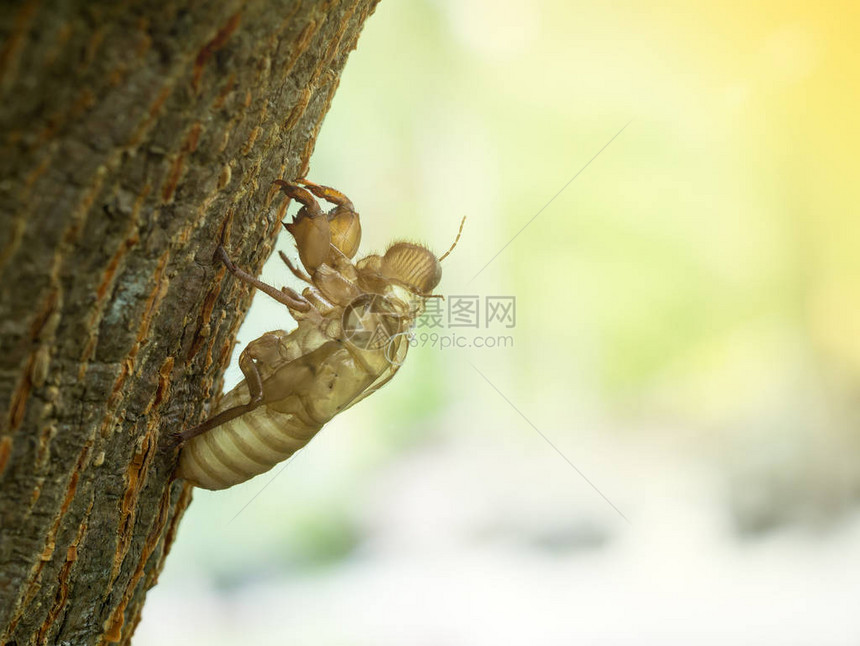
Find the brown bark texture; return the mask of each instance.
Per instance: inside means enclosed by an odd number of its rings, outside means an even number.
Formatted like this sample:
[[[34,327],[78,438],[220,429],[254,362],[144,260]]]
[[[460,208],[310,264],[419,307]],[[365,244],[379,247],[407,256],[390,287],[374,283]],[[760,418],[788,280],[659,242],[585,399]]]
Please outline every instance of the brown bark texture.
[[[172,478],[177,455],[168,434],[202,421],[208,401],[216,394],[251,293],[211,259],[220,240],[241,266],[257,272],[272,250],[288,202],[271,187],[273,179],[302,177],[347,57],[377,0],[227,0],[222,2],[46,0],[2,3],[0,10],[0,645],[129,643],[149,588],[155,584],[191,493],[189,486]]]

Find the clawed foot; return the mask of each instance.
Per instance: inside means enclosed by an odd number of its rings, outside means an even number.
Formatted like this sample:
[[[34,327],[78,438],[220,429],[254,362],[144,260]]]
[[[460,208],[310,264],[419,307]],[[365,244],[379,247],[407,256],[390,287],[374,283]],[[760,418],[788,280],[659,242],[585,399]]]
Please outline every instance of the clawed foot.
[[[333,188],[326,186],[317,184],[306,179],[302,178],[296,180],[297,183],[303,186],[318,198],[323,199],[337,206],[342,207],[354,212],[354,204],[343,193]]]
[[[224,246],[219,244],[216,250],[214,255],[214,259],[221,261],[231,273],[236,273],[238,267],[232,261],[229,257]]]
[[[168,433],[164,442],[164,447],[168,450],[173,450],[181,448],[185,444],[185,439],[181,431],[172,431]]]
[[[279,186],[282,192],[292,199],[302,204],[308,217],[314,218],[317,217],[324,217],[323,212],[311,192],[296,183],[280,179],[274,181],[273,184]]]

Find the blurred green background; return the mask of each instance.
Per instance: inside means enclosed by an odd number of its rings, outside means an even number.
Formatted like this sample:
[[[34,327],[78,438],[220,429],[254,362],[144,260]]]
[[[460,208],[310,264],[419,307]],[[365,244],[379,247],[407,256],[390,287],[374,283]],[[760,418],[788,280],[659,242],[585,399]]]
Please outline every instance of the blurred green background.
[[[860,592],[860,456],[860,228],[858,166],[860,87],[860,5],[842,2],[600,2],[445,0],[402,3],[381,2],[352,54],[313,155],[309,178],[344,190],[362,214],[364,252],[381,251],[395,239],[417,240],[442,253],[451,243],[462,215],[468,217],[460,245],[444,263],[445,306],[460,295],[516,297],[516,326],[437,330],[460,335],[469,347],[443,349],[426,337],[387,388],[336,419],[286,467],[224,492],[196,491],[161,581],[149,599],[135,644],[531,644],[535,643],[858,644],[860,625],[854,606]],[[242,330],[240,347],[269,329],[291,327],[282,307],[259,294]],[[276,257],[262,275],[273,284],[296,284]],[[296,253],[285,234],[279,244],[294,258]]]

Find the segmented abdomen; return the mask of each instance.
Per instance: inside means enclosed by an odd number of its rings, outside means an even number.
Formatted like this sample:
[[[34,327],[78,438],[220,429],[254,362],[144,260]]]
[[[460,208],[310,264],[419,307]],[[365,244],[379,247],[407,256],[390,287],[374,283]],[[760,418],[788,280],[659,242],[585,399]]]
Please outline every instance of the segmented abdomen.
[[[300,420],[295,415],[272,411],[264,405],[191,439],[182,450],[177,475],[199,487],[212,490],[223,489],[245,481],[270,469],[306,445],[321,427]],[[244,381],[223,397],[215,413],[248,402],[249,396],[247,385]]]
[[[262,378],[262,395],[264,403],[190,439],[181,450],[177,475],[198,487],[215,490],[227,488],[267,471],[305,446],[321,427],[336,415],[363,399],[390,380],[404,359],[409,343],[404,333],[393,334],[386,346],[364,350],[339,340],[330,340],[319,332],[319,326],[304,321],[290,334],[282,331],[268,333],[250,344],[266,360],[258,363]],[[213,415],[238,407],[246,407],[251,399],[247,383],[243,381],[223,397]]]

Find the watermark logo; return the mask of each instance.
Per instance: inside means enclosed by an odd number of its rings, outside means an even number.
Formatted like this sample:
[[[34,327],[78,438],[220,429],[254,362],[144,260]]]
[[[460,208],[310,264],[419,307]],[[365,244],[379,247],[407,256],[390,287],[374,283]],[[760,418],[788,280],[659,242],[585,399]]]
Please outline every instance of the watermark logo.
[[[345,340],[355,347],[367,351],[382,351],[389,364],[398,366],[402,364],[409,348],[427,347],[441,350],[475,348],[511,348],[514,344],[513,336],[490,333],[491,330],[508,331],[516,326],[516,298],[512,296],[449,295],[445,299],[429,298],[425,300],[423,312],[413,319],[418,310],[411,308],[412,315],[404,312],[404,306],[381,294],[361,294],[345,308],[342,318],[342,327]]]
[[[485,320],[489,328],[495,322],[509,329],[515,327],[516,323],[516,298],[513,296],[487,296],[485,300]]]
[[[513,329],[516,325],[516,297],[509,295],[490,295],[482,297],[478,295],[449,295],[444,299],[427,299],[423,313],[416,321],[415,328],[433,330],[452,328],[490,329],[495,328]]]
[[[342,328],[345,339],[357,348],[365,350],[378,350],[387,346],[391,341],[393,337],[401,332],[401,317],[391,300],[380,294],[362,294],[351,302],[344,310],[342,317]]]

